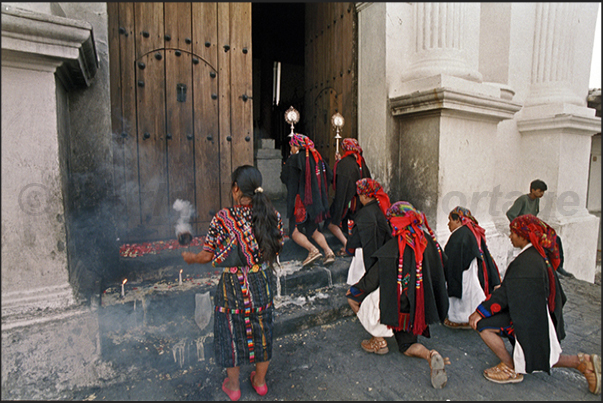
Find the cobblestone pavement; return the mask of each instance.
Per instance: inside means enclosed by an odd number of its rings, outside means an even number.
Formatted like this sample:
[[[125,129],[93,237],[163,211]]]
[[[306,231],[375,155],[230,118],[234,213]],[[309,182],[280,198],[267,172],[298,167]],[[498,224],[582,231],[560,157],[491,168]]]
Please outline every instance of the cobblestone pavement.
[[[389,353],[382,355],[366,353],[360,348],[360,342],[369,336],[354,316],[347,316],[327,324],[306,329],[274,339],[274,351],[267,377],[269,393],[261,398],[253,390],[248,379],[252,366],[243,366],[241,370],[241,400],[502,400],[569,400],[600,401],[601,397],[588,392],[585,378],[573,369],[552,368],[551,375],[542,372],[526,375],[523,382],[518,384],[499,385],[486,381],[481,372],[499,361],[473,330],[451,330],[440,325],[430,326],[432,337],[418,339],[429,348],[434,348],[451,359],[451,365],[447,367],[448,383],[443,389],[434,389],[430,383],[428,364],[424,360],[406,357],[398,352],[395,339],[388,339]],[[184,368],[174,365],[166,367],[158,366],[151,362],[135,362],[122,366],[118,379],[108,380],[104,386],[62,392],[58,400],[184,400],[227,401],[227,397],[220,389],[227,372],[214,364],[212,357],[204,361]],[[561,281],[568,298],[564,311],[567,337],[561,343],[564,353],[573,354],[580,352],[601,354],[601,286],[564,276]],[[345,292],[345,285],[335,285],[328,292],[334,294]]]

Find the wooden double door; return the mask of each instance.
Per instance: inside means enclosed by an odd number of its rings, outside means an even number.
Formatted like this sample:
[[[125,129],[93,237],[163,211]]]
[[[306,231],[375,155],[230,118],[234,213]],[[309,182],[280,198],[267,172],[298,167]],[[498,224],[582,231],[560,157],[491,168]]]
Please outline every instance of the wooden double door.
[[[189,201],[197,214],[191,219],[195,234],[204,234],[212,217],[220,208],[231,204],[231,173],[237,165],[253,163],[251,3],[117,3],[108,3],[109,50],[113,139],[113,167],[119,237],[123,243],[175,238],[175,225],[180,215],[172,207],[177,199]]]

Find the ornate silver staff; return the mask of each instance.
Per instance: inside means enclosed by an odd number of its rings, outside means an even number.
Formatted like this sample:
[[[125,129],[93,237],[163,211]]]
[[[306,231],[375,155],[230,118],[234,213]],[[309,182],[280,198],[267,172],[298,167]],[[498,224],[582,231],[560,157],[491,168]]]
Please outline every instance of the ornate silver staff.
[[[339,154],[339,143],[341,138],[342,138],[339,133],[340,133],[340,129],[344,126],[345,120],[342,115],[338,112],[332,116],[331,121],[332,125],[336,130],[335,141],[336,139],[336,154]]]
[[[293,137],[294,133],[294,124],[298,123],[300,118],[300,115],[298,111],[292,106],[285,112],[285,121],[289,124],[291,125],[291,133],[287,136],[289,137]]]

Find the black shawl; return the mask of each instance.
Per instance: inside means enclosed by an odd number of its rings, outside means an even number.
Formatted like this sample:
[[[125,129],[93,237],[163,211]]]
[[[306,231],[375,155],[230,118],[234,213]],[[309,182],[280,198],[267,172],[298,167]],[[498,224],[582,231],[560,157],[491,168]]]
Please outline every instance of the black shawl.
[[[306,160],[305,149],[300,149],[299,153],[290,155],[283,167],[280,175],[281,181],[287,186],[287,217],[290,218],[294,217],[295,205],[295,198],[299,193],[302,203],[304,202],[305,188],[305,182]],[[328,184],[332,182],[333,174],[331,169],[325,161],[324,165],[326,176],[326,183],[323,178],[322,171],[318,178],[316,174],[316,164],[311,154],[309,158],[311,174],[311,187],[312,203],[305,206],[309,219],[314,221],[321,213],[324,218],[328,217],[329,211],[328,196]]]
[[[380,323],[394,327],[398,326],[397,276],[399,253],[397,238],[392,238],[383,245],[373,256],[377,258],[377,262],[370,268],[368,272],[354,287],[368,294],[380,286]],[[442,262],[438,250],[434,241],[428,233],[424,231],[428,243],[423,256],[423,275],[425,324],[439,323],[445,320],[449,307],[446,285]],[[416,263],[413,249],[409,245],[405,246],[403,260],[403,276],[409,273],[410,277],[407,293],[401,295],[400,307],[402,311],[407,310],[410,314],[410,322],[414,324],[415,301]],[[424,330],[423,336],[429,337],[429,327]],[[408,309],[402,309],[406,305]],[[403,301],[407,297],[408,301]]]
[[[390,225],[383,213],[380,209],[377,200],[372,200],[357,212],[351,236],[347,243],[346,248],[349,249],[362,248],[365,271],[367,271],[378,259],[372,255],[387,241],[392,238]]]
[[[334,198],[330,207],[330,211],[331,215],[330,222],[335,225],[339,225],[346,216],[354,220],[354,215],[362,206],[359,201],[356,192],[356,183],[359,179],[366,178],[372,178],[369,169],[363,161],[362,166],[362,173],[356,161],[355,156],[351,154],[338,161],[334,177],[335,191]],[[348,211],[347,208],[351,200],[355,198],[356,211]]]
[[[513,325],[515,337],[522,347],[525,356],[527,373],[540,370],[550,374],[550,346],[548,334],[548,323],[547,312],[548,308],[549,284],[548,273],[545,261],[533,246],[518,255],[509,265],[500,288],[493,291],[490,298],[480,304],[477,310],[483,317],[489,317],[499,312],[508,312]],[[556,289],[555,300],[555,310],[550,315],[559,341],[565,338],[564,324],[562,312],[562,308],[566,301],[566,297],[561,287],[557,274],[553,271]]]
[[[483,267],[483,262],[485,259],[488,283],[488,291],[486,295],[490,294],[493,290],[495,285],[499,285],[501,281],[498,270],[485,242],[482,242],[483,260],[476,239],[472,232],[465,224],[452,233],[445,247],[445,253],[448,259],[445,265],[444,270],[448,286],[448,295],[452,297],[462,298],[462,280],[463,272],[469,268],[471,262],[475,257],[478,261],[478,276],[481,287],[485,292],[485,279]]]

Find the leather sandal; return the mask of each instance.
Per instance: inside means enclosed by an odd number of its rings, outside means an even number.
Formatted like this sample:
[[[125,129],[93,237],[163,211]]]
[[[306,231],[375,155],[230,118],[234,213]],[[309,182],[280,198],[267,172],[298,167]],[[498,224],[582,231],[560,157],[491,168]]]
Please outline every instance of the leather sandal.
[[[430,367],[430,374],[432,386],[437,389],[441,389],[446,385],[447,381],[447,375],[445,369],[445,361],[443,357],[435,350],[431,350],[429,363]]]
[[[328,253],[323,261],[323,265],[329,265],[333,263],[334,263],[335,259],[335,255],[334,253],[330,253],[329,255]]]
[[[318,249],[309,252],[308,256],[307,257],[302,263],[302,267],[304,267],[310,264],[323,257],[323,256]]]
[[[512,383],[518,383],[523,381],[523,374],[519,374],[517,373],[503,362],[501,362],[496,366],[488,369],[483,372],[485,378],[493,382],[501,384]]]
[[[363,340],[361,343],[361,347],[366,351],[372,353],[378,354],[380,355],[388,353],[389,349],[388,348],[386,339],[381,340],[377,340],[374,336],[369,340]]]
[[[472,329],[471,326],[467,323],[461,323],[451,322],[447,317],[443,323],[444,326],[453,329]]]
[[[577,368],[585,377],[588,383],[589,391],[594,394],[601,394],[601,360],[599,356],[595,354],[590,355],[590,360],[586,360],[586,355],[583,353],[578,353],[578,357],[580,362],[579,366]]]

